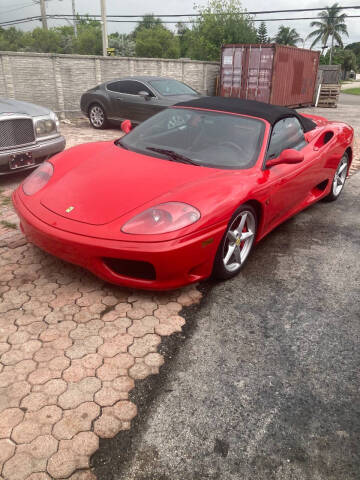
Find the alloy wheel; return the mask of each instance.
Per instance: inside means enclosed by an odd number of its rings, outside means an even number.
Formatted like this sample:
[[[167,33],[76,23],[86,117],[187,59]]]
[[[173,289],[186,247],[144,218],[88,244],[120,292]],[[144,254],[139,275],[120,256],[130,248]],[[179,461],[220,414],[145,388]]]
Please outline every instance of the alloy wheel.
[[[337,169],[333,180],[332,191],[333,195],[337,197],[341,192],[344,186],[345,181],[346,179],[348,167],[348,161],[346,156],[344,156],[341,160]]]
[[[90,113],[90,120],[93,126],[97,128],[101,128],[104,124],[105,116],[103,109],[99,106],[96,105],[91,108]]]
[[[242,263],[244,263],[250,252],[254,241],[256,226],[256,221],[253,213],[247,210],[244,210],[234,219],[228,230],[224,244],[223,251],[223,262],[225,269],[229,272],[234,272],[240,268]]]

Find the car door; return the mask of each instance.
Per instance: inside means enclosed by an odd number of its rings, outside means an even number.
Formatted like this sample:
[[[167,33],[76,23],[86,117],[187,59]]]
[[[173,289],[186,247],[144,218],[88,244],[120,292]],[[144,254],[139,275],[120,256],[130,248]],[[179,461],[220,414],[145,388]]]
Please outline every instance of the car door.
[[[153,115],[158,109],[154,109],[156,101],[156,94],[142,82],[135,80],[122,80],[117,82],[118,85],[116,87],[118,91],[115,99],[116,111],[117,117],[121,119],[129,119],[134,122],[141,122]],[[139,94],[143,92],[149,93],[147,97]]]
[[[113,82],[109,82],[106,86],[107,97],[108,97],[110,107],[108,112],[108,118],[113,119],[128,118],[126,117],[121,117],[120,112],[121,114],[122,93],[124,86],[124,81],[115,81]]]
[[[269,203],[269,207],[268,225],[270,229],[293,211],[304,202],[311,189],[317,185],[319,171],[318,152],[313,151],[309,146],[305,139],[303,130],[299,120],[295,117],[286,117],[275,124],[272,130],[266,157],[266,161],[272,159],[277,158],[284,149],[292,149],[301,150],[304,155],[304,160],[298,164],[284,164],[276,165],[268,169]]]

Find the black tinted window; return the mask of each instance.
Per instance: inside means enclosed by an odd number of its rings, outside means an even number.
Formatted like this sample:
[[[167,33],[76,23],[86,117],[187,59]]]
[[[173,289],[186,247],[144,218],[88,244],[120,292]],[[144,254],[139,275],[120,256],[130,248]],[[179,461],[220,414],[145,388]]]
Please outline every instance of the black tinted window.
[[[294,149],[299,150],[304,147],[306,143],[303,130],[300,123],[296,117],[289,117],[281,120],[276,123],[273,128],[269,145],[267,157],[269,159],[278,157],[283,150],[288,149]]]
[[[108,90],[114,91],[114,92],[127,94],[138,95],[140,91],[145,91],[149,93],[149,94],[153,96],[153,95],[149,88],[144,85],[143,83],[136,81],[126,80],[122,80],[124,81],[120,81],[109,83],[107,86]]]

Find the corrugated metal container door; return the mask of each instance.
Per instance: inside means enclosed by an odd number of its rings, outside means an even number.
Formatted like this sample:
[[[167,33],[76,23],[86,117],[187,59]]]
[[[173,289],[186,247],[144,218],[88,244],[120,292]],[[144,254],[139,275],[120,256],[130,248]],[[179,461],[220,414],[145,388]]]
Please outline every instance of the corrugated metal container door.
[[[274,51],[272,47],[250,46],[247,50],[247,67],[244,73],[244,91],[240,98],[261,101],[269,103],[270,99],[272,74],[272,70]]]
[[[241,47],[233,47],[232,46],[223,48],[222,53],[222,67],[221,84],[220,95],[226,97],[240,97],[241,83],[242,71],[243,57],[243,53],[245,49]]]
[[[289,106],[309,105],[312,103],[319,60],[319,52],[278,45],[240,44],[242,45],[227,45],[222,48],[221,68],[220,91],[221,96],[256,100],[278,105]]]
[[[273,73],[272,91],[269,103],[286,106],[295,106],[303,104],[312,103],[318,66],[319,52],[315,52],[287,46],[276,45]]]

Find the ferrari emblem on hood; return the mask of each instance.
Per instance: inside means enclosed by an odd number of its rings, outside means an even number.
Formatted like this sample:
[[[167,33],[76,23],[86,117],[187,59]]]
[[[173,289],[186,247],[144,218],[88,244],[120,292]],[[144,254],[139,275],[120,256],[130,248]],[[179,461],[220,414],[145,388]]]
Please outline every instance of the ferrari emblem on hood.
[[[73,209],[74,210],[75,207],[71,206],[69,206],[66,210],[65,209],[66,213],[70,213]]]

